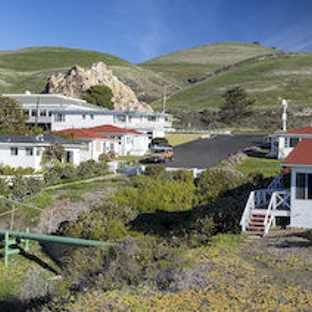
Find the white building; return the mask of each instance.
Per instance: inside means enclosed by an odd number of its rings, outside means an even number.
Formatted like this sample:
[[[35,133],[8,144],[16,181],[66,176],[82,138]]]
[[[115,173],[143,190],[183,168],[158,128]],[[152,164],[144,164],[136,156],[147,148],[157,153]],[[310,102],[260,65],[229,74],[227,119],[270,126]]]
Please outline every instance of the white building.
[[[88,128],[88,130],[101,135],[113,138],[118,140],[118,145],[117,154],[120,156],[132,155],[135,156],[141,156],[146,155],[149,149],[149,139],[147,134],[135,130],[125,129],[110,125],[95,126],[97,127]]]
[[[282,166],[286,168],[286,173],[277,175],[268,188],[252,191],[249,196],[241,221],[242,231],[246,231],[252,234],[266,235],[271,227],[273,227],[279,222],[292,227],[308,228],[312,228],[312,138],[303,138],[283,161]]]
[[[118,156],[119,145],[119,141],[117,138],[113,138],[108,136],[105,136],[89,130],[90,129],[80,129],[75,128],[71,129],[66,129],[59,132],[71,136],[76,139],[77,139],[81,142],[80,159],[82,161],[92,160],[99,161],[99,156],[103,154],[108,154],[109,152],[113,152]]]
[[[31,125],[37,125],[47,130],[57,131],[72,128],[86,128],[103,125],[113,125],[118,127],[140,131],[148,134],[150,138],[159,137],[164,137],[167,130],[172,130],[172,116],[168,114],[156,112],[119,111],[115,111],[101,108],[98,106],[90,104],[83,100],[77,99],[55,94],[32,94],[28,92],[24,94],[3,94],[6,96],[15,99],[26,111],[29,117],[27,123]]]
[[[277,132],[270,136],[271,144],[270,153],[267,155],[271,157],[275,157],[281,160],[285,159],[299,142],[304,138],[312,138],[312,127],[310,126],[303,127],[286,131],[281,131]]]
[[[64,157],[63,162],[71,162],[76,166],[80,164],[80,143],[71,141],[54,135],[48,135],[0,135],[0,166],[9,166],[13,168],[23,167],[22,168],[32,167],[37,171],[42,169],[42,156],[45,148],[57,142],[63,146],[66,152],[66,156]]]

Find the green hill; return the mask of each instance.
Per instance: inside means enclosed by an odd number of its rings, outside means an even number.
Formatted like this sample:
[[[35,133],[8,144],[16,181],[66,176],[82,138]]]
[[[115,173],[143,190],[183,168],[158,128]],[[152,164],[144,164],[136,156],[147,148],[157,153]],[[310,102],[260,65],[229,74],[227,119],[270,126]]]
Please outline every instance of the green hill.
[[[163,91],[163,85],[169,83],[173,84],[173,82],[157,75],[151,71],[145,70],[125,60],[112,55],[93,51],[74,49],[59,47],[36,47],[32,48],[28,48],[12,51],[6,51],[0,52],[0,93],[23,93],[27,90],[34,92],[41,92],[46,84],[49,77],[53,74],[66,71],[70,68],[77,65],[87,68],[96,62],[102,61],[108,65],[115,75],[119,77],[122,81],[131,86],[138,95],[141,95],[141,99],[150,102],[160,97]],[[146,88],[151,91],[146,93]]]
[[[140,64],[144,68],[152,70],[164,76],[170,76],[185,83],[190,79],[204,77],[219,69],[244,60],[264,55],[281,53],[274,49],[261,46],[262,45],[256,44],[239,43],[218,43],[200,46],[187,49],[175,52],[161,56]]]
[[[276,109],[279,105],[278,97],[282,96],[288,98],[291,109],[298,110],[312,105],[312,53],[284,53],[271,48],[264,47],[256,43],[251,44],[243,43],[216,43],[187,49],[164,55],[137,65],[112,55],[93,51],[56,47],[40,47],[0,52],[0,93],[23,93],[27,90],[34,92],[41,92],[44,88],[48,78],[53,74],[66,71],[77,64],[86,68],[90,67],[92,63],[101,61],[105,62],[117,77],[132,88],[140,100],[150,103],[156,109],[160,108],[162,95],[165,87],[168,91],[167,110],[176,112],[182,109],[198,111],[207,108],[218,108],[222,103],[221,95],[228,89],[235,86],[241,86],[252,96],[256,99],[256,108],[262,109]]]
[[[167,108],[187,108],[200,109],[214,107],[220,107],[222,100],[221,96],[226,90],[235,86],[241,86],[252,96],[257,100],[255,106],[272,108],[280,105],[278,98],[285,97],[290,103],[294,103],[294,108],[298,109],[311,105],[312,101],[312,53],[281,53],[275,55],[255,58],[237,63],[218,73],[209,77],[203,81],[191,85],[182,91],[172,95],[167,102]]]

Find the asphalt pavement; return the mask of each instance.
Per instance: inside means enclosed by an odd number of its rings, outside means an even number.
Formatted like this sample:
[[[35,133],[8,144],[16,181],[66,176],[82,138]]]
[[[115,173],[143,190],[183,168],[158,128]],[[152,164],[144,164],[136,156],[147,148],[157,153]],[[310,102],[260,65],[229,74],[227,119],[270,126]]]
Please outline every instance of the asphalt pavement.
[[[219,135],[212,138],[196,140],[176,147],[174,148],[175,158],[173,162],[170,161],[164,165],[167,167],[182,168],[191,168],[206,169],[214,166],[223,160],[236,153],[240,152],[249,147],[259,145],[264,142],[265,135],[258,135],[240,134],[238,135]]]

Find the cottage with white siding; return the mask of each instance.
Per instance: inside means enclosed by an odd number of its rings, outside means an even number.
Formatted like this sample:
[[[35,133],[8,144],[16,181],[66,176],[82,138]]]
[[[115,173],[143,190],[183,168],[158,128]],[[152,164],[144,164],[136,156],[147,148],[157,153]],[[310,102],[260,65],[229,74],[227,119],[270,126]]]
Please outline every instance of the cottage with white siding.
[[[6,135],[0,134],[0,166],[9,166],[13,168],[23,167],[22,168],[32,167],[37,171],[42,169],[42,156],[46,147],[50,146],[54,143],[58,143],[62,145],[66,151],[66,155],[63,160],[63,162],[70,162],[77,166],[80,164],[80,143],[69,140],[53,135],[48,134],[32,135]]]
[[[285,131],[279,131],[270,136],[271,142],[271,147],[268,156],[272,157],[276,157],[276,158],[281,160],[285,159],[299,142],[304,138],[312,138],[312,126],[307,126]]]
[[[302,138],[284,160],[281,165],[291,173],[283,174],[278,174],[267,189],[257,190],[251,192],[245,207],[241,222],[242,231],[246,231],[252,234],[266,235],[271,227],[273,227],[279,222],[287,224],[291,227],[312,228],[312,138]]]
[[[147,134],[135,130],[125,129],[110,125],[95,126],[97,127],[88,128],[88,130],[95,133],[113,138],[118,140],[118,147],[116,152],[118,156],[128,156],[126,155],[141,156],[146,155],[149,149],[149,139]]]
[[[99,161],[99,156],[103,154],[108,154],[110,151],[118,155],[119,144],[119,140],[116,138],[114,138],[97,133],[88,129],[80,129],[74,128],[72,129],[66,129],[58,132],[61,134],[72,135],[74,139],[78,139],[81,142],[80,159],[82,161],[92,160]]]

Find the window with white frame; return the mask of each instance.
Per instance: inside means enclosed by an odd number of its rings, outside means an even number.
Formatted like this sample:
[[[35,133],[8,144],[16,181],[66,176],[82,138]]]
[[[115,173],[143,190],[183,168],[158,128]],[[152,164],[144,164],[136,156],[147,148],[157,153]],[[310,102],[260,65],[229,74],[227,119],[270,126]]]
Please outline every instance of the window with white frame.
[[[17,156],[18,154],[18,148],[16,147],[11,147],[11,155],[13,156]]]
[[[41,109],[40,112],[40,116],[42,117],[46,117],[47,115],[47,110],[45,109]]]
[[[296,176],[296,199],[311,200],[312,200],[312,173],[297,173]]]
[[[54,122],[64,122],[65,120],[65,115],[61,113],[56,113],[55,116],[54,120],[56,121]]]
[[[297,137],[285,137],[285,147],[287,148],[291,148],[295,147],[299,142],[301,140]]]
[[[33,156],[33,148],[31,147],[26,147],[25,151],[26,149],[26,156]]]

